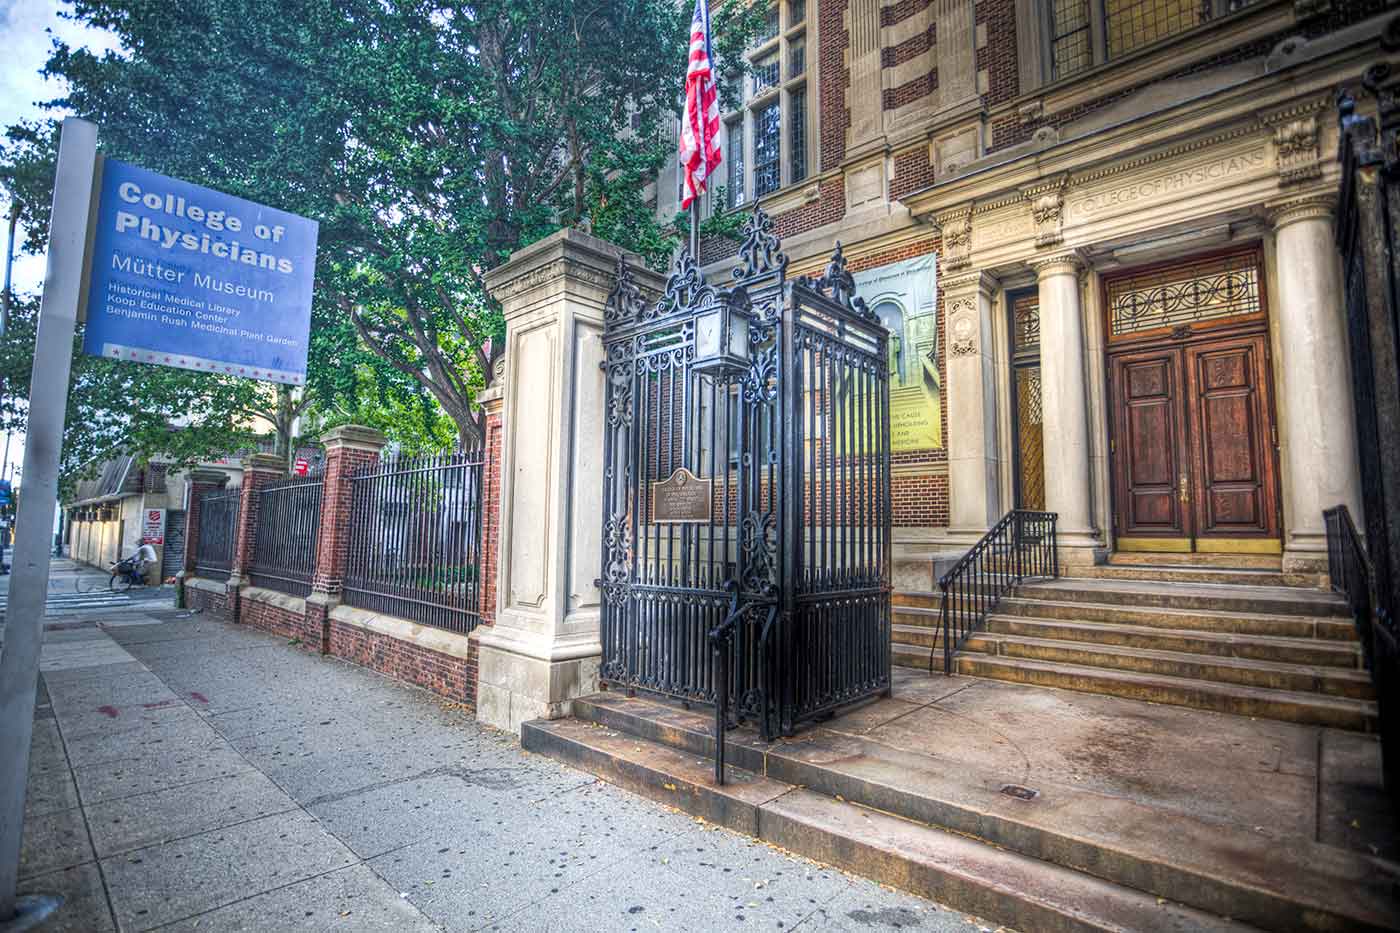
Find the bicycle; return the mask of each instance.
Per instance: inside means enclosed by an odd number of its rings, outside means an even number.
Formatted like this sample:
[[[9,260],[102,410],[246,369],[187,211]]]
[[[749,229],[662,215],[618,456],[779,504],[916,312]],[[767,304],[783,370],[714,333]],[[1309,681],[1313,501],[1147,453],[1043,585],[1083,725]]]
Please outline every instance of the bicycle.
[[[108,586],[111,591],[117,593],[125,593],[134,586],[146,586],[146,580],[134,557],[115,562],[111,566],[110,571],[111,575]]]

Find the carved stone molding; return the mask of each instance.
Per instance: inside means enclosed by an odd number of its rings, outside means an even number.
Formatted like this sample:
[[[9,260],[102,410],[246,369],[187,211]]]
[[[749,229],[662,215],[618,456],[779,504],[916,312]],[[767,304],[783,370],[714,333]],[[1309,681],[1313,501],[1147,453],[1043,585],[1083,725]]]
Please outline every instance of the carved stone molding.
[[[1281,187],[1320,178],[1323,171],[1322,167],[1318,121],[1313,115],[1273,125],[1274,137]]]
[[[947,327],[949,356],[956,357],[975,355],[978,351],[979,324],[978,319],[978,300],[975,294],[959,296],[948,301],[948,318]]]
[[[990,297],[994,292],[998,283],[997,279],[981,269],[952,275],[946,275],[941,279],[940,286],[949,303],[950,309],[953,302],[968,296],[975,297],[979,294]]]
[[[1336,206],[1336,198],[1330,195],[1317,195],[1267,205],[1269,216],[1275,231],[1295,222],[1307,220],[1325,220],[1330,222],[1334,217]]]
[[[1035,271],[1039,280],[1054,275],[1077,275],[1086,269],[1088,264],[1084,256],[1079,250],[1072,249],[1066,251],[1030,260],[1029,264]]]
[[[1035,228],[1035,244],[1041,248],[1055,246],[1063,241],[1065,194],[1068,176],[1062,176],[1044,183],[1022,189],[1022,196],[1029,204]]]
[[[970,263],[972,239],[971,206],[966,206],[940,215],[936,221],[942,236],[943,262],[944,272],[965,268]]]

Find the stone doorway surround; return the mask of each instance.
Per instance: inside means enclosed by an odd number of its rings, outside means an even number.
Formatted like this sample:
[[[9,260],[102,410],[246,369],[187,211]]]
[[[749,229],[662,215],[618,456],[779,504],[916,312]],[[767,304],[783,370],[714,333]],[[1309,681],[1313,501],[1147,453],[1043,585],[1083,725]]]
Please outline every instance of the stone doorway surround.
[[[905,201],[917,219],[936,226],[942,235],[943,283],[948,319],[950,529],[968,537],[989,526],[1001,504],[1013,501],[1010,342],[1005,328],[1007,290],[1034,285],[1040,293],[1047,508],[1060,514],[1062,563],[1068,568],[1101,563],[1113,549],[1102,275],[1110,270],[1252,241],[1263,242],[1283,522],[1283,570],[1297,583],[1316,583],[1327,562],[1321,510],[1334,504],[1360,505],[1340,283],[1340,264],[1331,240],[1337,133],[1330,99],[1342,64],[1334,62],[1287,83],[1264,75],[1204,100],[1182,102],[1129,125],[1108,128],[928,189]],[[967,362],[970,357],[986,360],[992,374]],[[954,400],[973,409],[954,415]]]

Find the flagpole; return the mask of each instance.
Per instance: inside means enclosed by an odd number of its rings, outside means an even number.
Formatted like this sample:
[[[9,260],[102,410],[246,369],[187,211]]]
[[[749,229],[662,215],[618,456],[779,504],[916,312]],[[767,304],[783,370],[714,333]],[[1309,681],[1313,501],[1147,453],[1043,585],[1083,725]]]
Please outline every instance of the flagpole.
[[[698,194],[692,201],[689,209],[690,217],[689,249],[698,266],[700,261],[699,252],[699,199]]]

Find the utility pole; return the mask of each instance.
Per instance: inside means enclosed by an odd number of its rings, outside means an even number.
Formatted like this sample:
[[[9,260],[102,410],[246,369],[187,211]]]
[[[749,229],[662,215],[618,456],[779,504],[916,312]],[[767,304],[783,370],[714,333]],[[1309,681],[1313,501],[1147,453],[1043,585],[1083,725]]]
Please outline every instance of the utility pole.
[[[12,197],[8,226],[3,292],[0,296],[0,336],[8,331],[10,318],[12,269],[14,254],[14,243],[17,224],[21,205],[18,197]]]
[[[63,120],[54,186],[45,275],[35,347],[23,465],[26,488],[19,504],[5,638],[0,660],[0,924],[26,925],[53,910],[62,901],[46,896],[18,898],[17,890],[26,790],[50,561],[53,519],[74,334],[82,284],[84,252],[96,163],[97,126],[79,118]]]

